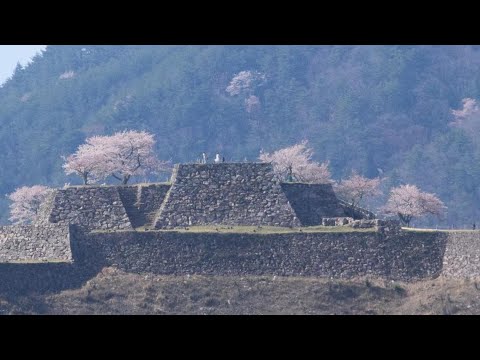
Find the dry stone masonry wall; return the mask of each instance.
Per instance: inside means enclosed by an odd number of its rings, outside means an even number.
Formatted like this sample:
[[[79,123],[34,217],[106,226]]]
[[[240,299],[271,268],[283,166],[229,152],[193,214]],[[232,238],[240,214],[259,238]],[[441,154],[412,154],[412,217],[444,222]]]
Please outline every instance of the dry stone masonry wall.
[[[363,232],[325,233],[252,234],[196,233],[169,231],[135,231],[91,232],[79,227],[52,224],[48,226],[9,226],[0,228],[0,287],[35,288],[41,285],[30,284],[36,277],[47,289],[49,283],[64,288],[85,281],[106,266],[113,266],[128,272],[178,275],[193,274],[216,275],[239,275],[315,276],[333,278],[352,278],[364,276],[380,277],[393,280],[414,281],[438,277],[475,278],[480,276],[480,233],[413,232],[387,233],[373,231]],[[48,261],[52,266],[38,266],[32,262]],[[73,257],[73,264],[63,267],[54,265],[58,262],[70,263]],[[42,275],[31,269],[49,272]],[[51,269],[64,269],[56,272]]]
[[[448,244],[443,261],[443,270],[442,275],[446,277],[459,278],[480,278],[480,231],[459,231],[455,232],[447,232]]]
[[[49,224],[50,215],[55,204],[55,198],[57,194],[57,190],[55,190],[50,192],[47,196],[45,200],[41,205],[37,213],[36,220],[35,218],[35,223],[40,224]]]
[[[314,184],[292,183],[282,183],[281,186],[296,214],[303,226],[307,226],[322,225],[322,217],[341,217],[345,216],[344,210],[340,205],[334,192],[331,184]]]
[[[71,261],[72,257],[70,245],[70,238],[69,225],[51,224],[46,225],[26,225],[0,226],[0,263],[7,262],[56,261]]]
[[[170,184],[157,184],[142,184],[130,186],[119,186],[118,189],[121,199],[131,223],[134,228],[142,227],[143,226],[152,227],[157,213],[170,187]]]
[[[200,233],[154,231],[138,232],[127,231],[115,233],[76,233],[75,240],[80,250],[76,251],[80,262],[91,263],[93,258],[90,254],[95,254],[104,266],[115,266],[129,272],[178,275],[193,274],[220,275],[261,275],[298,276],[317,276],[337,278],[351,278],[361,276],[374,276],[408,281],[436,277],[441,273],[443,256],[447,240],[432,233],[408,233],[385,236],[378,232],[330,233],[248,234]]]
[[[140,196],[138,204],[139,206],[139,210],[144,214],[145,218],[145,226],[151,227],[154,225],[155,217],[163,202],[167,193],[171,186],[171,184],[150,184],[146,185],[139,185],[139,196]]]
[[[118,187],[114,186],[80,186],[56,190],[53,206],[48,220],[50,223],[77,224],[91,230],[96,229],[132,229],[132,226],[119,195]]]
[[[223,163],[221,164],[182,164],[175,167],[172,183],[159,183],[124,186],[76,186],[56,190],[41,207],[36,222],[40,224],[57,223],[69,223],[81,225],[88,229],[126,229],[144,227],[170,228],[193,225],[247,225],[302,226],[320,225],[323,217],[344,217],[344,211],[330,184],[281,184],[275,179],[271,164],[253,163]]]
[[[300,226],[301,224],[291,206],[280,185],[274,178],[273,170],[271,164],[255,163],[223,163],[221,164],[182,164],[176,166],[176,177],[169,192],[156,221],[156,228],[170,228],[193,225],[260,225],[283,226]]]

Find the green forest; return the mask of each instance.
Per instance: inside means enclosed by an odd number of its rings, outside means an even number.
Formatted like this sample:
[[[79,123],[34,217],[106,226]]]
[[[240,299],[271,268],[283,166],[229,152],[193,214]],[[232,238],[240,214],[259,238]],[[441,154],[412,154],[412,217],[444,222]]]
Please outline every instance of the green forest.
[[[464,98],[480,99],[480,46],[103,46],[77,45],[73,46],[49,46],[26,67],[18,66],[12,76],[0,89],[0,193],[4,194],[0,201],[1,221],[7,223],[8,202],[5,196],[19,186],[39,184],[51,186],[80,183],[82,179],[64,176],[61,157],[72,153],[88,136],[109,134],[126,129],[146,130],[154,134],[159,158],[175,162],[193,162],[204,153],[220,153],[229,161],[257,160],[260,150],[271,151],[306,139],[315,151],[315,161],[329,161],[333,178],[337,180],[350,174],[352,169],[368,177],[382,177],[385,196],[392,186],[409,183],[415,184],[423,190],[437,194],[448,208],[447,216],[437,225],[461,227],[480,221],[480,145],[474,130],[453,126],[452,109],[460,109]],[[243,70],[259,74],[249,87],[236,92],[226,91],[232,79]],[[165,181],[164,177],[137,180]]]

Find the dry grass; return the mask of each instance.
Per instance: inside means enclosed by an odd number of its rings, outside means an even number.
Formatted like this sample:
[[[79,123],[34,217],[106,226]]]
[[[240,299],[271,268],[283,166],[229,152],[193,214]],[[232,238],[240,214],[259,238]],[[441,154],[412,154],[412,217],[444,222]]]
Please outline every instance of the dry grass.
[[[263,226],[235,226],[214,225],[210,226],[189,226],[172,229],[152,229],[144,227],[139,227],[134,230],[138,232],[148,231],[163,232],[197,233],[215,233],[256,234],[274,234],[297,233],[341,233],[364,232],[375,232],[375,228],[358,229],[347,226],[316,226],[291,228],[285,227]],[[92,232],[101,232],[130,231],[132,230],[95,230]]]
[[[43,260],[33,259],[29,259],[9,260],[4,260],[0,261],[0,263],[20,264],[31,264],[50,263],[70,263],[72,262],[67,260],[61,259],[49,259],[51,258]]]
[[[317,226],[293,228],[268,226],[190,226],[171,230],[159,230],[163,231],[190,232],[203,233],[246,233],[269,234],[296,233],[312,233],[325,232],[329,233],[336,232],[348,232],[346,233],[355,232],[372,232],[376,230],[374,228],[364,229],[356,229],[346,226]]]
[[[412,232],[433,232],[452,233],[474,233],[480,231],[478,230],[458,229],[441,229],[421,228],[416,228],[402,227],[402,230]]]
[[[124,186],[128,187],[135,186],[139,186],[160,185],[170,185],[173,183],[169,182],[151,182],[147,183],[141,182],[143,183],[133,183],[125,185],[119,184],[94,184],[82,185],[84,184],[76,185],[68,185],[63,187],[63,189],[70,188],[95,188],[102,187],[100,188],[113,187],[119,187]]]
[[[105,268],[96,277],[88,281],[82,288],[69,290],[54,294],[35,294],[13,299],[0,295],[0,314],[267,314],[480,314],[480,283],[473,280],[438,279],[409,284],[405,283],[365,278],[353,280],[329,280],[324,278],[302,277],[246,276],[242,277],[220,276],[178,276],[140,275],[128,274],[113,268]]]

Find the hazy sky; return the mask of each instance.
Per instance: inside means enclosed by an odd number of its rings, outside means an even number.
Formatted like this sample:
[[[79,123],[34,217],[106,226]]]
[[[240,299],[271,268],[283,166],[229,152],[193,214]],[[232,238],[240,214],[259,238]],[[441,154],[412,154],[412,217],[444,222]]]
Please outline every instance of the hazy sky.
[[[19,62],[23,65],[27,64],[34,55],[41,50],[45,48],[45,45],[0,45],[0,86],[12,73],[16,66],[17,62]]]

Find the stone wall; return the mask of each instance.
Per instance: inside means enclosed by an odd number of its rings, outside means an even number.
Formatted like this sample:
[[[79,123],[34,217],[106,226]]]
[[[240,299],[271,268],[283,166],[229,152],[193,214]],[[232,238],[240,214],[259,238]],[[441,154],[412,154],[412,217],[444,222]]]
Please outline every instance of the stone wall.
[[[149,227],[153,227],[155,220],[157,214],[164,200],[167,193],[171,186],[171,184],[160,183],[158,184],[139,185],[139,197],[138,201],[139,211],[143,213],[145,217],[145,225]]]
[[[281,186],[302,225],[307,226],[322,225],[322,217],[340,217],[345,216],[343,208],[340,205],[331,184],[314,184],[292,183],[282,183]]]
[[[39,224],[49,224],[50,215],[54,206],[56,194],[57,194],[57,190],[52,190],[47,196],[44,201],[40,206],[37,213],[34,223]]]
[[[450,232],[444,233],[448,240],[447,247],[443,261],[443,270],[442,275],[446,277],[461,278],[471,278],[480,277],[480,231],[459,231],[457,232]]]
[[[259,235],[255,234],[194,233],[167,232],[161,231],[102,233],[85,233],[77,230],[74,238],[76,261],[92,265],[94,261],[90,254],[95,254],[97,261],[101,261],[103,266],[114,266],[130,272],[178,275],[191,274],[222,275],[239,275],[317,276],[339,278],[350,278],[367,275],[408,281],[436,277],[441,273],[443,256],[447,239],[435,233],[404,233],[388,237],[376,232],[337,233],[300,233]]]
[[[72,261],[72,256],[70,246],[70,234],[68,225],[49,224],[47,225],[26,225],[0,226],[0,263],[11,262],[53,261]]]
[[[193,225],[260,225],[283,226],[299,226],[300,224],[280,185],[274,178],[273,170],[271,164],[257,163],[224,163],[220,164],[177,164],[173,174],[175,178],[158,215],[155,226],[159,228],[170,228]]]
[[[137,203],[138,193],[138,186],[118,186],[118,192],[122,203],[124,207],[130,222],[133,228],[136,228],[144,225],[145,221],[144,215],[139,211]]]
[[[355,219],[375,219],[378,217],[374,213],[364,208],[358,207],[353,207],[347,202],[341,199],[338,199],[339,204],[342,208],[344,213],[345,213],[345,216],[351,217]]]
[[[143,227],[141,226],[153,227],[153,223],[160,207],[170,187],[169,183],[153,183],[149,184],[141,184],[117,187],[120,198],[133,228]]]
[[[132,226],[119,195],[118,186],[79,186],[77,187],[70,187],[63,189],[56,189],[55,195],[48,219],[48,223],[77,224],[89,229],[132,229]],[[45,219],[45,215],[41,214],[41,219]]]
[[[313,233],[259,234],[194,233],[170,231],[147,231],[89,232],[77,226],[70,227],[70,238],[67,226],[51,225],[46,227],[34,226],[12,226],[0,228],[0,291],[53,291],[79,286],[107,266],[117,267],[127,272],[178,275],[194,274],[215,275],[237,275],[318,276],[332,278],[352,278],[364,276],[380,277],[393,280],[414,281],[441,276],[459,278],[478,278],[480,274],[480,232],[403,232],[399,234],[375,232]],[[56,262],[34,263],[43,260],[48,260]]]
[[[263,163],[224,163],[220,164],[184,164],[176,165],[172,179],[172,184],[159,183],[122,186],[76,186],[55,190],[42,206],[35,222],[40,224],[57,223],[69,223],[81,225],[88,229],[126,229],[143,227],[152,228],[172,228],[193,225],[242,225],[305,226],[320,225],[322,217],[340,217],[345,215],[344,207],[335,194],[330,184],[279,183],[274,177],[272,165]]]

